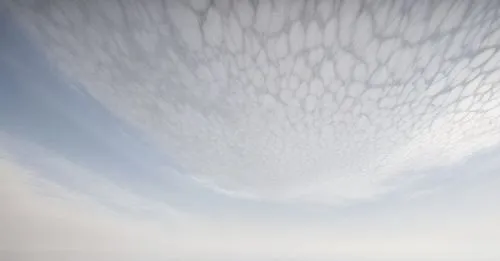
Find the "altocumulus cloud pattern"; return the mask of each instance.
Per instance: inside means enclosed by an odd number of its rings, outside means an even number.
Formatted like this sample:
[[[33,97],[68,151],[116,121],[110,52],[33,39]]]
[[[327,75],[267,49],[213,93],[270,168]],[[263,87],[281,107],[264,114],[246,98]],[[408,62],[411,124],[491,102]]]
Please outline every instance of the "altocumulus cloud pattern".
[[[494,204],[500,202],[499,152],[500,132],[500,3],[493,1],[144,1],[10,1],[5,4],[5,13],[42,55],[45,67],[76,97],[86,97],[94,106],[69,104],[65,118],[79,118],[89,106],[99,107],[113,122],[105,133],[99,125],[109,121],[105,118],[88,117],[75,123],[115,149],[103,152],[98,145],[76,154],[60,147],[82,147],[82,143],[49,146],[65,165],[60,176],[54,178],[50,169],[34,177],[52,182],[73,193],[82,182],[70,185],[60,177],[84,177],[88,184],[108,184],[100,190],[88,185],[86,194],[94,196],[91,209],[101,207],[143,228],[126,233],[147,238],[154,233],[153,245],[129,241],[138,256],[154,253],[159,257],[204,260],[205,252],[216,258],[285,258],[367,260],[373,258],[499,258],[500,208]],[[104,164],[87,157],[95,151],[115,157]],[[29,168],[6,158],[8,177],[19,177],[11,168]],[[14,139],[8,131],[1,130],[7,155]],[[130,230],[130,224],[121,225],[112,217],[105,216],[117,230]],[[5,252],[20,258],[27,249],[13,247]],[[135,162],[133,168],[114,166],[130,160]],[[109,167],[115,175],[102,174],[101,164]],[[130,145],[133,140],[143,140],[149,146]],[[28,147],[48,146],[30,140]],[[76,242],[76,249],[85,248],[86,243]],[[113,137],[131,132],[128,139]],[[61,94],[53,100],[66,100]],[[75,174],[73,168],[86,168]],[[71,256],[65,252],[59,258]]]

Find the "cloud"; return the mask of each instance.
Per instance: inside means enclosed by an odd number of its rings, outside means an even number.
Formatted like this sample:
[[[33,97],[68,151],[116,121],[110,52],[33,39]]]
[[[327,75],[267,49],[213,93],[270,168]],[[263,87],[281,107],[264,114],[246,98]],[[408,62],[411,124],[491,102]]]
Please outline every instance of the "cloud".
[[[50,123],[30,116],[23,123],[34,128],[34,132],[0,134],[0,204],[0,258],[11,260],[132,260],[157,259],[202,260],[292,258],[297,259],[428,258],[468,259],[499,258],[500,211],[497,207],[499,185],[497,155],[482,152],[499,146],[499,91],[494,87],[499,78],[494,27],[484,26],[497,18],[495,5],[446,2],[434,7],[418,2],[400,8],[399,3],[372,3],[344,2],[329,11],[323,6],[289,4],[195,5],[152,1],[120,4],[92,2],[9,1],[7,9],[47,57],[51,66],[62,72],[58,76],[104,106],[112,115],[138,129],[130,138],[156,141],[178,168],[176,172],[222,195],[219,199],[195,186],[189,186],[160,171],[167,168],[143,147],[114,138],[116,128],[96,128],[108,118],[94,118],[75,110],[86,108],[67,101],[68,97],[44,89],[24,88],[35,100],[50,97],[49,101],[65,102],[72,111],[63,110],[65,118],[76,119],[66,130],[87,129],[78,135],[68,135],[61,146],[47,146],[36,133]],[[37,88],[38,79],[20,66],[14,75],[27,77],[23,83]],[[2,62],[25,61],[2,49]],[[62,120],[47,112],[45,119]],[[16,123],[17,114],[5,114]],[[80,143],[66,142],[77,136]]]
[[[295,13],[293,5],[267,6],[262,3],[256,7],[235,5],[226,10],[220,6],[210,6],[206,20],[183,3],[163,5],[154,1],[146,3],[101,6],[97,2],[86,4],[86,8],[67,2],[50,5],[39,1],[40,9],[30,4],[10,3],[10,10],[67,78],[82,85],[84,90],[117,116],[143,131],[161,146],[188,175],[213,185],[216,191],[272,200],[303,197],[313,201],[356,201],[373,198],[390,191],[384,184],[396,179],[409,170],[423,169],[450,164],[499,141],[499,92],[492,87],[497,80],[496,51],[486,52],[491,47],[492,41],[473,42],[472,38],[456,38],[462,34],[469,34],[477,28],[485,28],[479,23],[468,26],[473,17],[459,15],[467,8],[479,13],[485,5],[443,4],[442,9],[431,9],[427,18],[417,19],[428,3],[415,3],[415,9],[391,13],[391,19],[413,20],[404,31],[390,26],[382,10],[393,4],[377,3],[381,10],[343,3],[339,15],[317,14],[327,20],[323,23],[305,24],[305,14]],[[256,24],[254,30],[242,30],[248,19],[240,17],[242,12],[266,21],[267,8],[277,15],[268,29]],[[450,46],[445,37],[450,37],[470,49]],[[303,44],[305,35],[323,45],[317,45]],[[374,33],[396,36],[392,40],[379,39]],[[326,196],[322,187],[327,184],[336,192]],[[421,42],[415,41],[409,32],[420,32]],[[457,10],[456,15],[444,16],[442,10]],[[367,22],[370,15],[378,22],[373,25]],[[345,45],[352,40],[352,50],[348,52]],[[329,36],[336,29],[340,39]],[[324,59],[314,59],[315,53],[320,53]],[[345,30],[354,23],[356,31]],[[359,9],[361,16],[349,16]],[[447,30],[456,30],[461,34],[450,34]],[[273,34],[279,34],[283,41],[278,41]],[[214,35],[218,27],[226,29]],[[442,23],[434,22],[446,16]],[[277,55],[278,49],[287,53]],[[277,17],[290,17],[280,21]]]
[[[4,150],[0,162],[0,201],[4,207],[0,210],[0,246],[0,256],[16,260],[84,260],[89,257],[98,260],[132,260],[176,258],[182,260],[240,258],[354,258],[429,258],[439,256],[446,258],[481,258],[496,257],[496,246],[500,240],[500,227],[497,222],[500,212],[496,206],[500,179],[494,175],[498,170],[498,164],[494,163],[494,156],[484,157],[493,161],[481,161],[491,166],[484,166],[473,183],[464,180],[442,189],[430,196],[371,206],[354,211],[338,210],[335,219],[318,216],[297,220],[276,216],[254,219],[252,214],[238,218],[227,216],[190,215],[186,214],[169,215],[170,212],[152,211],[153,215],[141,216],[132,211],[119,211],[113,206],[105,203],[110,196],[127,208],[141,212],[148,206],[160,210],[165,208],[153,200],[142,199],[138,205],[134,193],[121,190],[102,180],[95,180],[86,195],[45,178],[44,173],[39,170],[23,166]],[[478,168],[470,163],[457,167],[467,172],[460,175],[467,177]],[[72,164],[73,171],[67,167],[65,172],[69,175],[84,173]],[[294,208],[291,214],[300,212],[300,208]],[[105,188],[108,194],[102,193],[101,188]]]
[[[162,217],[158,215],[147,218],[139,218],[134,212],[146,212],[148,207],[155,207],[158,214],[163,209],[163,218],[172,222],[178,217],[171,214],[170,209],[152,201],[147,201],[102,179],[88,180],[78,189],[68,187],[56,180],[47,179],[46,173],[35,168],[22,166],[11,157],[7,156],[0,159],[1,176],[2,180],[0,188],[2,205],[0,217],[2,234],[0,238],[3,252],[38,252],[79,251],[83,252],[116,251],[135,251],[147,247],[146,242],[137,241],[136,237],[147,236],[158,237],[158,233],[154,232],[151,220]],[[66,175],[76,178],[80,181],[93,178],[75,165],[70,165],[61,158],[59,164],[66,164],[64,171]],[[121,212],[117,210],[117,205],[126,206],[131,212]],[[114,204],[105,204],[110,201]]]
[[[112,248],[117,249],[120,244],[114,245],[125,231],[123,221],[99,212],[97,207],[67,191],[56,185],[48,183],[35,186],[29,183],[39,183],[31,172],[2,158],[1,164],[2,172],[2,195],[3,207],[1,211],[2,227],[2,251],[43,251],[66,250],[89,251],[101,248],[106,249]]]

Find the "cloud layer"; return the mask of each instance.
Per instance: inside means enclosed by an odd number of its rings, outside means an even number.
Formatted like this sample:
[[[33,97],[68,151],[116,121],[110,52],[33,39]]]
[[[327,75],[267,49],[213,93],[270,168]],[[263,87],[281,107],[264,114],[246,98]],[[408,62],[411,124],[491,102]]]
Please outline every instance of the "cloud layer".
[[[104,204],[106,196],[92,197],[101,193],[99,188],[106,184],[101,180],[96,181],[89,195],[74,192],[43,178],[43,173],[18,165],[8,153],[3,153],[0,162],[1,172],[0,200],[3,206],[0,212],[1,247],[0,256],[16,260],[84,260],[88,258],[95,260],[162,260],[174,258],[181,260],[224,260],[230,258],[287,258],[320,260],[343,257],[347,260],[371,260],[375,257],[379,260],[392,260],[396,258],[409,258],[426,260],[437,257],[476,260],[498,257],[496,247],[499,241],[500,227],[497,221],[500,216],[496,203],[499,196],[500,179],[495,175],[500,167],[494,160],[498,155],[498,151],[481,162],[482,168],[475,162],[471,161],[460,166],[462,176],[474,178],[442,186],[433,194],[410,200],[381,204],[352,211],[339,211],[336,218],[329,220],[316,217],[295,221],[279,218],[254,219],[247,217],[236,219],[220,217],[216,219],[204,216],[180,216],[159,215],[139,217]],[[119,193],[115,190],[109,193],[130,209],[141,211],[146,203],[159,210],[166,209],[150,200],[138,206],[129,203],[134,193]],[[78,171],[78,167],[74,165],[72,171]]]
[[[500,210],[497,206],[500,198],[499,156],[500,126],[500,55],[497,48],[500,35],[499,4],[494,1],[477,3],[462,1],[425,2],[397,1],[238,1],[9,1],[5,10],[21,30],[0,19],[0,33],[5,35],[0,50],[0,260],[179,260],[290,259],[299,260],[428,259],[433,258],[475,260],[500,257]]]
[[[491,2],[471,5],[466,2],[423,3],[387,2],[306,3],[299,1],[289,3],[282,1],[253,3],[242,1],[226,5],[206,5],[199,1],[188,3],[146,1],[126,4],[92,2],[84,3],[62,2],[38,8],[31,4],[12,4],[14,14],[28,29],[65,76],[81,84],[86,91],[121,118],[144,131],[163,146],[186,173],[213,186],[217,190],[270,199],[285,199],[303,197],[308,200],[338,202],[376,197],[389,191],[387,184],[408,170],[423,169],[452,163],[483,148],[499,144],[500,92],[494,87],[499,78],[496,40],[499,34],[495,10],[499,7]]]

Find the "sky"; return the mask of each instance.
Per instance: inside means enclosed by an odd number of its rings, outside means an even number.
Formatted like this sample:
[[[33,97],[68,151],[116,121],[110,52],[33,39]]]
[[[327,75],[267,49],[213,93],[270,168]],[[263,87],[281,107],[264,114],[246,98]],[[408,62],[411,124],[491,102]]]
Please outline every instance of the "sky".
[[[339,260],[344,261],[393,260],[500,260],[500,160],[500,53],[497,46],[500,41],[499,4],[493,0],[476,3],[461,1],[196,1],[4,1],[0,6],[0,260]]]

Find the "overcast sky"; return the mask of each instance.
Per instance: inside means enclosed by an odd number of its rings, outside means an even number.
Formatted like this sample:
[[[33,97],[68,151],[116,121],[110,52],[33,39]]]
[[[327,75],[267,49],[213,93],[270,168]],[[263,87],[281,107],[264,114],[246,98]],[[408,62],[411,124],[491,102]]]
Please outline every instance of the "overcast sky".
[[[448,260],[497,260],[500,256],[500,89],[497,85],[500,80],[500,23],[498,2],[350,1],[233,1],[40,1],[7,1],[0,6],[0,260]]]

